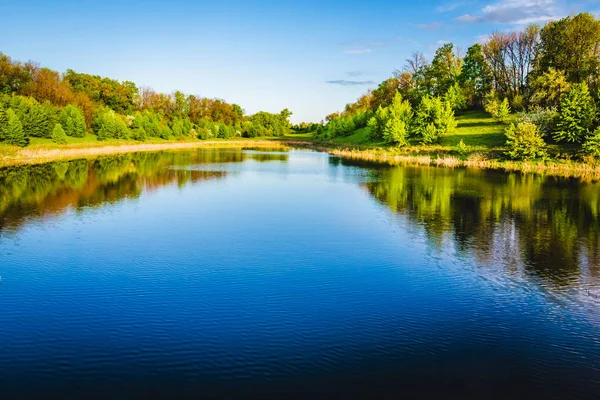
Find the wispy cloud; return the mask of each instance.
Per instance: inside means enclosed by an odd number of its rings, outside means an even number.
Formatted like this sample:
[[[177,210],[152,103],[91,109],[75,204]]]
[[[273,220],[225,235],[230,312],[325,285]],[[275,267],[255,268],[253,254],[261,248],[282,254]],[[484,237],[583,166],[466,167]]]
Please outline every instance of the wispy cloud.
[[[497,0],[497,1],[486,5],[481,9],[479,15],[465,14],[455,19],[458,21],[468,23],[481,22],[479,21],[504,24],[525,24],[546,22],[551,20],[558,19],[568,13],[558,4],[557,0]]]
[[[483,19],[480,17],[468,14],[463,14],[465,15],[460,16],[454,19],[460,22],[479,22]]]
[[[326,81],[326,83],[331,84],[345,86],[350,86],[369,85],[374,85],[375,83],[376,82],[370,80],[366,81],[349,80],[345,80],[341,79],[343,80],[332,80]]]

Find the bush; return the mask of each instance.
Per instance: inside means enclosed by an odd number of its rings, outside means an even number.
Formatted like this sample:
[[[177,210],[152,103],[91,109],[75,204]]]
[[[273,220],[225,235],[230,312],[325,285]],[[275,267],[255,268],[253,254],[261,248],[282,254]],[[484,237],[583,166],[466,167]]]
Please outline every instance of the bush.
[[[67,144],[67,137],[66,133],[62,127],[60,123],[56,123],[51,135],[51,138],[54,143],[61,144]]]
[[[558,142],[568,142],[581,143],[590,133],[594,119],[596,109],[594,102],[589,92],[587,84],[583,83],[579,84],[575,84],[565,93],[560,102],[560,106],[557,121],[557,129],[554,135],[554,139]]]
[[[509,150],[505,153],[514,159],[528,159],[543,158],[547,157],[546,146],[539,129],[534,123],[522,122],[521,123],[513,124],[506,130],[507,144]]]
[[[456,148],[457,153],[461,155],[466,155],[469,151],[469,146],[466,145],[462,139],[461,139],[459,143]]]
[[[510,108],[508,109],[511,109],[516,112],[521,112],[525,109],[523,96],[519,94],[516,94],[512,99],[510,103]]]
[[[549,109],[536,109],[527,113],[521,113],[519,114],[516,122],[519,123],[523,122],[532,123],[536,125],[540,130],[543,136],[550,137],[556,129],[557,119],[558,114],[555,110]]]
[[[600,127],[595,130],[593,134],[589,136],[585,142],[582,147],[584,153],[600,159]]]
[[[484,107],[485,111],[489,113],[492,117],[500,121],[504,121],[504,120],[510,113],[510,107],[509,102],[507,98],[505,98],[500,102],[495,91],[491,91],[486,97],[486,101]]]

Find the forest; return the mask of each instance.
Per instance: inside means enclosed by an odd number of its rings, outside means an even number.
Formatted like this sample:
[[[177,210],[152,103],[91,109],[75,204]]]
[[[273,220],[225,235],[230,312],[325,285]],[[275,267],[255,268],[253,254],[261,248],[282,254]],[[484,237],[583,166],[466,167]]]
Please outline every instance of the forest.
[[[58,144],[66,144],[68,137],[81,138],[94,134],[97,140],[124,139],[143,141],[150,139],[217,138],[280,136],[288,131],[291,113],[287,108],[276,114],[263,111],[247,116],[241,106],[221,100],[189,95],[179,91],[169,94],[158,93],[147,87],[139,87],[130,81],[121,82],[105,77],[75,72],[69,69],[63,74],[47,68],[43,68],[32,62],[22,63],[0,53],[0,142],[22,147],[27,146],[32,138],[47,138]]]
[[[404,147],[414,144],[431,145],[456,131],[457,117],[480,110],[504,127],[504,156],[513,159],[546,159],[549,155],[548,148],[552,146],[556,154],[567,153],[584,160],[600,156],[600,21],[589,13],[582,13],[547,23],[544,27],[533,24],[518,32],[495,32],[469,47],[464,54],[451,43],[446,43],[437,49],[430,62],[421,52],[414,52],[402,69],[354,102],[346,105],[344,110],[327,116],[322,125],[300,124],[294,128],[300,131],[315,131],[318,138],[326,141],[351,135],[360,129],[368,130],[368,141]],[[473,129],[477,129],[477,122],[473,122]]]

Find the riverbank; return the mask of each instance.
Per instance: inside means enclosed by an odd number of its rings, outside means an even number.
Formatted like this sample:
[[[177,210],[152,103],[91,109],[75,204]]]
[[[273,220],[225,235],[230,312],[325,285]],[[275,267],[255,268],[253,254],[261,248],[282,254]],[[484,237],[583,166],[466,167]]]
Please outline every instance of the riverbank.
[[[569,178],[576,178],[587,181],[600,181],[600,162],[592,159],[586,162],[567,160],[526,161],[518,161],[495,159],[486,159],[483,155],[474,153],[464,159],[459,156],[439,154],[403,154],[401,149],[381,148],[363,149],[338,147],[334,148],[318,145],[318,149],[345,159],[390,165],[419,165],[458,168],[494,169],[509,172],[518,171],[528,173]]]
[[[64,145],[56,145],[36,144],[23,148],[12,146],[0,146],[0,167],[42,163],[60,160],[79,158],[85,158],[105,155],[135,152],[146,152],[168,150],[203,148],[237,148],[244,149],[248,148],[281,149],[294,142],[290,140],[284,141],[265,139],[241,139],[237,140],[207,140],[140,142],[130,141],[94,142],[76,143]]]
[[[11,146],[0,146],[0,167],[45,163],[51,161],[93,157],[105,155],[135,152],[144,152],[209,148],[249,149],[256,148],[268,150],[288,149],[290,146],[311,148],[350,160],[389,165],[417,165],[458,168],[495,169],[510,172],[520,171],[526,173],[534,173],[544,175],[576,178],[588,181],[600,181],[600,161],[589,158],[585,162],[562,158],[540,161],[514,161],[501,158],[502,149],[498,147],[486,147],[472,146],[467,154],[460,154],[454,145],[411,146],[407,148],[397,148],[374,143],[345,143],[341,141],[331,142],[314,142],[309,135],[288,135],[284,137],[275,138],[220,140],[157,141],[153,142],[115,141],[106,142],[88,141],[63,145],[40,143],[23,148]]]

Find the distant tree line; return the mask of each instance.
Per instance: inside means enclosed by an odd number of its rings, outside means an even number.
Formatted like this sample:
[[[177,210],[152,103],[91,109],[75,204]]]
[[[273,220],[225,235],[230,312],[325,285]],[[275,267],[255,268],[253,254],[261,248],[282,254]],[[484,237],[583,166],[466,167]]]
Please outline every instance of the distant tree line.
[[[158,93],[147,87],[138,87],[132,82],[124,82],[69,70],[62,74],[47,68],[41,68],[32,62],[22,63],[0,53],[0,140],[18,146],[26,146],[32,137],[49,138],[58,143],[66,143],[66,137],[83,137],[87,134],[97,135],[97,140],[120,139],[146,140],[150,138],[175,139],[186,137],[205,139],[214,138],[281,136],[290,129],[289,117],[293,114],[286,109],[277,114],[262,112],[247,117],[244,111],[238,104],[229,104],[223,100],[187,95],[179,91],[169,94]]]
[[[402,69],[351,104],[347,104],[344,110],[326,117],[326,122],[316,128],[318,136],[326,139],[350,134],[359,128],[370,126],[373,138],[398,145],[407,145],[409,137],[430,144],[456,127],[453,115],[467,110],[484,109],[501,122],[511,112],[519,113],[515,123],[507,128],[508,155],[515,158],[537,158],[545,156],[547,143],[571,143],[579,147],[582,153],[600,158],[600,21],[587,12],[550,22],[546,26],[531,25],[520,32],[494,32],[482,43],[473,44],[462,57],[451,42],[439,47],[430,63],[419,51],[413,54]]]

